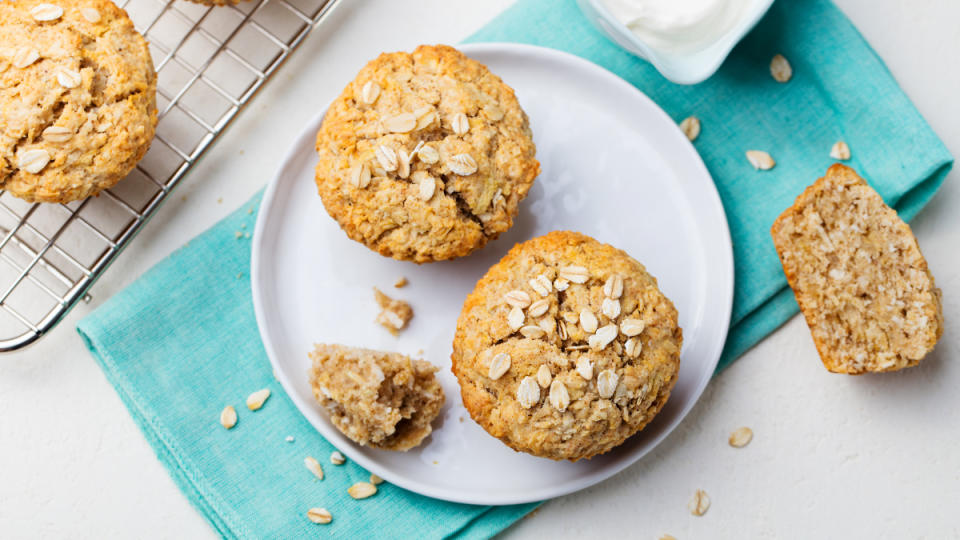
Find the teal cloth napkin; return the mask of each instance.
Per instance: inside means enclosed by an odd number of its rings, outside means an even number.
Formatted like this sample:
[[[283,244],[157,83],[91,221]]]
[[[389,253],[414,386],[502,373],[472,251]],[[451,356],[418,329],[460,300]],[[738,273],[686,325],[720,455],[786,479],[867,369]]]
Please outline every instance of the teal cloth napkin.
[[[273,379],[254,321],[249,280],[249,239],[235,232],[252,230],[260,196],[182,248],[80,322],[78,330],[159,457],[181,489],[222,536],[230,538],[289,538],[320,534],[348,537],[491,537],[536,506],[477,507],[433,500],[384,484],[372,499],[357,502],[346,496],[346,487],[369,476],[352,462],[336,468],[327,461],[333,447],[315,432]],[[528,42],[570,51],[608,68],[639,87],[678,120],[692,113],[702,118],[703,130],[696,144],[716,182],[727,211],[734,242],[737,283],[733,322],[722,365],[727,364],[796,311],[767,232],[775,216],[830,164],[829,149],[836,140],[845,139],[853,149],[853,164],[908,219],[930,199],[951,165],[951,157],[899,89],[875,54],[838,10],[825,0],[782,0],[733,54],[720,72],[704,84],[685,88],[665,82],[650,66],[619,50],[585,23],[571,0],[522,0],[470,39]],[[794,65],[794,79],[784,86],[773,82],[766,69],[771,56],[779,51]],[[775,170],[759,173],[748,166],[742,152],[753,148],[769,150],[779,162]],[[246,395],[265,386],[274,392],[261,411],[249,412],[244,405]],[[324,506],[335,515],[332,523],[321,527],[305,520],[307,508]],[[220,410],[229,403],[240,413],[238,425],[229,432],[218,425]],[[302,460],[310,454],[322,462],[327,473],[323,482],[312,479]]]
[[[573,0],[522,0],[468,40],[521,42],[567,51],[607,68],[642,90],[678,122],[692,114],[701,119],[702,132],[694,144],[713,177],[726,212],[732,238],[735,263],[735,292],[730,332],[717,370],[721,370],[799,311],[792,293],[788,287],[769,233],[773,220],[834,162],[828,155],[833,144],[840,139],[848,143],[853,153],[849,163],[907,220],[911,220],[936,192],[952,165],[953,158],[893,79],[884,64],[850,22],[829,0],[782,0],[775,2],[761,22],[735,49],[719,71],[707,81],[693,86],[676,86],[660,76],[652,66],[619,48],[585,21]],[[768,69],[771,58],[777,53],[784,55],[793,66],[793,78],[786,84],[774,82]],[[745,158],[745,150],[767,150],[778,163],[773,170],[756,173]]]
[[[161,460],[182,491],[224,538],[301,538],[321,534],[353,538],[488,538],[531,511],[536,504],[495,507],[465,505],[430,499],[385,483],[374,497],[359,502],[347,496],[347,488],[357,481],[368,481],[369,473],[349,460],[342,466],[331,465],[328,457],[335,448],[323,439],[299,412],[274,377],[255,323],[249,280],[250,239],[240,233],[253,230],[260,195],[180,249],[79,323],[78,331]],[[247,395],[264,387],[273,393],[259,411],[250,412],[245,405]],[[331,524],[320,526],[307,521],[306,512],[311,507],[326,507],[334,516]],[[229,431],[219,425],[220,411],[227,405],[234,405],[240,421]],[[320,461],[326,477],[318,482],[302,463],[307,455]]]

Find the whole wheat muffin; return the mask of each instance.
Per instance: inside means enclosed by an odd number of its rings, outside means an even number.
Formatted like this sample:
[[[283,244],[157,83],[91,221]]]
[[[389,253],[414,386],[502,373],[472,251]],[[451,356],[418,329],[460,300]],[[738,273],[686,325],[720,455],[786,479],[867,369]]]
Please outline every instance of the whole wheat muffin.
[[[452,357],[452,370],[459,380],[463,401],[475,421],[513,449],[556,460],[588,458],[611,450],[648,424],[664,405],[677,379],[682,341],[676,310],[641,264],[624,252],[579,233],[558,231],[517,245],[481,279],[466,300],[457,324]]]
[[[35,0],[19,0],[15,2],[0,2],[0,177],[0,188],[28,201],[65,202],[87,197],[110,187],[126,176],[145,154],[154,134],[157,118],[155,98],[156,77],[147,45],[124,11],[108,0],[76,0],[45,3]]]
[[[771,232],[787,278],[805,317],[824,365],[830,372],[853,374],[892,371],[915,365],[933,349],[943,330],[941,297],[912,231],[869,185],[850,168],[837,164],[800,195],[792,207],[783,212],[773,225]]]
[[[337,221],[349,237],[386,256],[419,263],[456,258],[470,253],[508,229],[539,171],[527,116],[519,105],[512,89],[485,67],[449,46],[420,46],[412,53],[384,53],[366,65],[329,108],[317,137],[318,162],[315,181],[327,212]]]
[[[432,432],[431,422],[436,418],[445,400],[442,388],[435,377],[436,367],[423,360],[412,360],[404,355],[338,345],[318,344],[310,355],[312,362],[310,382],[317,400],[329,412],[332,423],[347,437],[361,445],[369,445],[380,449],[405,451],[418,445]]]

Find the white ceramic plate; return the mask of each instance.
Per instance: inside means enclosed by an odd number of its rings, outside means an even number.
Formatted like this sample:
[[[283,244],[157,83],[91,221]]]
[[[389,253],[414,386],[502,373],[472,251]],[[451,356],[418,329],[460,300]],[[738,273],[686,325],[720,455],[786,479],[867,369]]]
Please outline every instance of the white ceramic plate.
[[[325,211],[314,185],[315,135],[323,118],[321,113],[307,125],[265,193],[256,228],[252,256],[252,292],[260,333],[278,379],[303,414],[322,435],[354,461],[396,485],[431,497],[466,503],[499,505],[535,501],[562,495],[593,485],[634,463],[668,435],[694,405],[714,370],[727,335],[733,292],[733,263],[728,227],[717,192],[699,156],[671,119],[647,97],[614,75],[582,59],[553,50],[514,44],[477,44],[460,48],[511,84],[530,119],[542,169],[511,230],[468,258],[419,266],[386,258],[347,238]],[[461,403],[458,386],[449,369],[452,338],[462,302],[479,278],[516,243],[558,229],[576,230],[623,249],[646,265],[679,311],[684,340],[679,380],[665,408],[648,427],[608,454],[575,463],[552,461],[514,452],[474,423]],[[356,446],[333,427],[313,397],[307,380],[308,354],[314,342],[329,342],[416,354],[422,348],[423,357],[436,365],[448,400],[429,440],[405,454]],[[392,296],[410,300],[416,313],[410,325],[397,339],[372,322],[378,311],[371,288],[376,285]],[[411,284],[399,291],[391,286],[400,275],[409,278]]]

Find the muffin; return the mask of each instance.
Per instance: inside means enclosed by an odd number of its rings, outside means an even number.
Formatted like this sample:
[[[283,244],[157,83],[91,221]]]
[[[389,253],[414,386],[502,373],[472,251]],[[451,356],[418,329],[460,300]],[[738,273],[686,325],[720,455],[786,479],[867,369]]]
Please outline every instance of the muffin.
[[[48,4],[35,0],[19,0],[15,2],[0,2],[0,123],[0,188],[30,202],[66,202],[87,197],[110,187],[126,176],[145,154],[154,135],[157,119],[156,76],[146,42],[123,11],[108,0],[77,0]]]
[[[850,168],[839,164],[829,168],[825,176],[806,189],[774,223],[771,233],[786,276],[809,327],[823,364],[830,372],[851,374],[892,371],[915,365],[933,349],[943,331],[941,296],[912,231],[869,185]]]
[[[435,376],[437,368],[422,360],[412,360],[405,355],[337,345],[317,344],[311,355],[310,383],[317,401],[329,412],[332,423],[345,435],[356,443],[386,450],[405,451],[417,446],[432,432],[431,424],[438,414],[445,400],[443,390]]]
[[[647,425],[666,403],[678,375],[682,337],[676,310],[641,264],[622,251],[576,232],[556,231],[514,246],[479,282],[467,298],[458,321],[453,345],[452,369],[459,382],[464,406],[484,429],[515,450],[557,460],[579,460],[607,452]]]
[[[420,46],[413,52],[384,53],[366,65],[329,108],[317,137],[316,183],[325,208],[350,238],[386,256],[421,263],[450,259],[469,254],[511,227],[521,201],[525,198],[540,169],[527,116],[521,108],[512,89],[480,63],[447,46]]]

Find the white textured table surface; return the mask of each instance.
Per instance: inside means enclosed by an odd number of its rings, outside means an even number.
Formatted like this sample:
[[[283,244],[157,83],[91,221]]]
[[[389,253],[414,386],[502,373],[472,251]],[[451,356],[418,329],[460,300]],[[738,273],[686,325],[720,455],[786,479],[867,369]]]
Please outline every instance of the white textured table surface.
[[[829,374],[822,368],[803,320],[795,318],[715,379],[685,422],[657,450],[621,474],[589,490],[553,501],[509,530],[506,537],[598,537],[657,538],[666,532],[682,538],[960,538],[955,506],[960,499],[960,281],[960,173],[954,172],[929,207],[915,220],[914,229],[944,296],[946,332],[935,353],[919,367],[896,374],[855,378]],[[267,181],[304,120],[304,103],[312,112],[334,97],[365,61],[383,50],[410,49],[421,42],[457,42],[510,4],[512,0],[346,0],[322,31],[314,34],[182,184],[173,197],[92,290],[93,302],[78,307],[55,331],[29,350],[0,357],[0,537],[168,537],[213,538],[214,532],[178,491],[74,331],[77,321],[176,248],[242,203]],[[960,152],[960,73],[955,60],[960,51],[960,3],[937,0],[893,1],[837,0],[869,40],[936,131],[955,154]],[[697,487],[708,491],[713,503],[705,517],[691,517],[685,505]],[[744,424],[753,428],[756,437],[748,447],[736,451],[725,444],[729,431]]]

